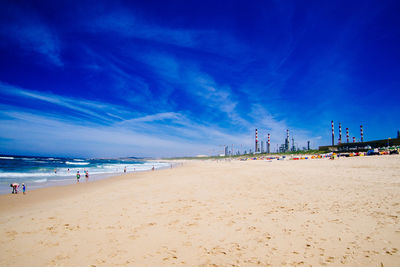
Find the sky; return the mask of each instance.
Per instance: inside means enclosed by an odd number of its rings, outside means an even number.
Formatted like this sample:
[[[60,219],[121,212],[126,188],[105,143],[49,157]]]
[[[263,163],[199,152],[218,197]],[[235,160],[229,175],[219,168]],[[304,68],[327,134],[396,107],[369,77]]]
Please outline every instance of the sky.
[[[305,147],[309,140],[312,148],[331,144],[331,119],[335,124],[336,134],[339,121],[351,134],[360,140],[359,126],[363,124],[365,141],[395,137],[400,127],[400,2],[396,1],[175,1],[14,1],[1,0],[0,5],[0,154],[89,157],[114,157],[139,156],[158,157],[222,154],[224,144],[242,151],[254,148],[254,130],[258,129],[260,140],[266,140],[267,134],[271,133],[271,150],[283,143],[288,128],[298,147]]]

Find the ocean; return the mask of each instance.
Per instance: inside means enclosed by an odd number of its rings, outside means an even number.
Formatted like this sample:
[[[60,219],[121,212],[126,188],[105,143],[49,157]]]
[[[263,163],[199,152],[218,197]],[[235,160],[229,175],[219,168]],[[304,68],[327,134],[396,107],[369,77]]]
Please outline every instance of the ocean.
[[[170,163],[149,161],[131,158],[121,159],[95,159],[73,158],[47,157],[6,156],[0,156],[0,194],[11,193],[12,189],[10,186],[11,183],[26,183],[27,191],[38,188],[76,183],[77,170],[81,175],[81,182],[85,182],[85,176],[84,171],[89,171],[89,181],[97,180],[116,175],[123,174],[126,167],[127,173],[152,170],[153,166],[157,169],[170,167]]]

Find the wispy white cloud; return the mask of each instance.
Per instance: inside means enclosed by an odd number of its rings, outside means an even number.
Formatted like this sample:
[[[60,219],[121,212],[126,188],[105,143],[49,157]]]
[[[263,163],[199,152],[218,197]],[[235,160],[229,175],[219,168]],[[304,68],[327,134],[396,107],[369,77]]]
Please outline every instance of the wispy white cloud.
[[[150,67],[151,70],[154,74],[154,79],[158,80],[165,83],[170,83],[176,86],[181,90],[185,91],[188,95],[192,96],[191,100],[198,103],[206,109],[210,109],[214,112],[222,113],[230,119],[230,123],[237,125],[247,126],[249,124],[240,115],[236,109],[240,101],[236,97],[229,85],[224,85],[218,84],[212,76],[202,70],[195,64],[186,60],[179,59],[165,53],[153,53],[136,56],[136,60],[139,60]]]
[[[149,87],[148,81],[143,77],[129,71],[129,63],[109,53],[105,54],[101,54],[86,46],[84,50],[88,58],[93,62],[95,66],[102,66],[95,70],[97,73],[101,73],[105,76],[109,78],[110,82],[109,90],[113,92],[114,94],[125,102],[131,103],[137,105],[145,103],[150,107],[156,104],[149,100],[154,96]],[[159,108],[161,103],[156,103]]]
[[[123,122],[137,123],[140,122],[147,122],[162,121],[168,119],[177,119],[181,116],[179,113],[173,112],[166,112],[164,113],[160,113],[154,114],[132,119]]]
[[[94,18],[89,16],[83,24],[83,29],[95,34],[104,33],[113,33],[120,37],[129,38],[134,38],[156,42],[161,44],[172,45],[184,48],[189,48],[227,57],[232,57],[240,51],[242,52],[247,51],[248,47],[244,45],[236,39],[225,32],[219,32],[212,29],[198,29],[169,27],[165,25],[161,25],[145,19],[137,13],[133,13],[124,9],[117,8],[106,13],[97,14]],[[224,50],[216,49],[223,46]]]
[[[17,153],[29,147],[33,152],[42,150],[44,154],[53,154],[95,156],[124,156],[131,155],[154,156],[170,156],[218,153],[222,149],[222,145],[232,145],[243,150],[251,148],[254,136],[254,127],[258,127],[261,133],[262,129],[267,129],[272,135],[272,140],[278,143],[287,126],[285,122],[277,120],[261,106],[253,105],[249,113],[250,120],[245,123],[248,127],[243,130],[236,129],[233,123],[221,126],[202,120],[192,118],[183,112],[174,111],[140,115],[124,107],[109,105],[105,103],[74,98],[70,98],[48,93],[35,93],[15,87],[0,85],[0,93],[12,94],[17,97],[25,97],[35,101],[43,101],[78,111],[91,116],[84,118],[76,117],[72,114],[66,115],[60,112],[29,109],[21,107],[9,106],[0,106],[0,140],[8,140],[5,144],[0,141],[0,149]],[[300,144],[308,133],[295,129],[296,141]],[[71,103],[86,103],[89,109],[74,108]],[[97,118],[102,120],[93,120],[93,115],[98,111]],[[10,89],[14,89],[14,93],[10,93]],[[109,112],[113,116],[106,116]],[[102,122],[107,119],[106,125]]]
[[[20,97],[29,99],[42,101],[75,111],[87,117],[91,118],[95,118],[100,120],[106,123],[106,122],[110,123],[116,119],[126,115],[125,112],[121,112],[122,108],[114,105],[93,101],[71,97],[62,96],[55,94],[36,91],[24,89],[14,86],[0,82],[0,93],[16,97]],[[107,112],[104,112],[106,108]]]
[[[82,125],[78,124],[73,121],[64,121],[23,112],[19,111],[6,114],[9,119],[0,118],[1,124],[1,138],[6,138],[13,141],[8,143],[9,147],[2,147],[2,150],[19,150],[32,153],[49,154],[96,156],[130,156],[134,155],[147,156],[164,156],[178,154],[189,154],[195,151],[200,151],[207,147],[206,145],[185,143],[180,143],[175,140],[164,139],[148,133],[144,133],[129,131],[123,128],[110,126],[88,125]]]
[[[129,155],[129,151],[143,155],[157,156],[162,155],[166,156],[181,155],[208,154],[219,145],[227,143],[235,143],[242,142],[247,133],[230,133],[228,129],[220,128],[219,126],[193,120],[183,112],[166,112],[140,115],[124,107],[115,106],[105,103],[61,96],[56,94],[33,91],[6,84],[0,82],[0,94],[27,99],[33,102],[45,102],[78,112],[76,114],[63,112],[56,109],[38,110],[12,106],[0,106],[0,120],[3,128],[0,134],[0,138],[11,140],[15,147],[29,147],[33,149],[44,142],[48,145],[48,152],[54,153],[55,150],[69,150],[70,143],[75,144],[77,148],[76,155],[80,154],[91,155],[98,153],[103,148],[97,148],[94,144],[107,148],[120,155]],[[2,144],[3,149],[7,149],[6,144]],[[79,108],[80,104],[87,108]],[[113,144],[119,148],[113,149]],[[43,150],[46,145],[41,148]]]
[[[12,152],[24,151],[31,153],[94,156],[130,156],[134,155],[147,156],[167,156],[208,154],[220,144],[229,143],[237,143],[239,137],[231,135],[227,132],[223,132],[214,127],[210,127],[193,123],[186,117],[180,114],[156,114],[141,117],[121,123],[115,123],[111,125],[100,125],[92,122],[81,124],[72,118],[68,119],[60,115],[52,114],[20,108],[16,109],[11,106],[0,108],[0,139],[10,140],[5,144],[0,143],[0,149]],[[169,124],[153,123],[167,117],[174,121],[177,117],[178,123]]]
[[[155,79],[165,80],[171,83],[179,85],[180,88],[193,97],[194,101],[198,102],[206,109],[211,109],[211,113],[224,114],[226,118],[219,117],[219,122],[221,126],[231,134],[224,136],[228,143],[233,142],[247,146],[251,145],[251,141],[254,135],[254,127],[265,133],[264,140],[266,137],[266,133],[270,133],[275,144],[282,144],[285,137],[286,129],[290,129],[291,133],[295,135],[296,142],[300,147],[306,144],[309,139],[315,143],[318,139],[309,132],[300,128],[294,127],[283,120],[279,119],[268,111],[266,106],[257,101],[257,97],[251,98],[251,102],[241,101],[235,94],[229,85],[220,85],[214,80],[212,76],[201,70],[193,63],[178,59],[170,55],[157,53],[149,55],[142,55],[139,59],[146,64],[150,66],[155,75]],[[192,128],[188,124],[183,131],[188,132],[188,136],[196,136],[196,132],[204,132],[197,129],[202,127],[197,125],[191,133]],[[178,119],[175,115],[173,119]],[[239,111],[239,106],[242,106]]]
[[[249,101],[239,99],[229,85],[218,84],[211,75],[203,71],[192,62],[174,57],[165,53],[153,53],[136,56],[136,59],[141,61],[149,66],[155,75],[154,78],[174,84],[179,85],[180,90],[184,90],[188,94],[192,96],[192,100],[198,103],[206,109],[210,109],[209,113],[219,114],[219,125],[231,132],[229,137],[225,136],[229,141],[223,143],[231,143],[240,144],[249,147],[254,136],[254,129],[257,128],[264,133],[263,139],[266,139],[266,134],[270,133],[274,144],[282,144],[285,137],[286,129],[290,129],[295,136],[296,142],[300,146],[305,145],[307,140],[316,140],[311,133],[302,129],[294,127],[283,120],[279,119],[268,111],[268,106],[260,104],[262,99],[258,96],[252,96],[253,90],[247,88],[246,93],[250,94]],[[202,132],[194,128],[193,133],[188,134],[194,136],[196,132]],[[184,131],[191,131],[191,127],[187,126]],[[240,137],[234,140],[231,137]]]
[[[194,36],[192,31],[172,29],[172,28],[161,27],[155,24],[151,24],[140,19],[136,16],[134,16],[129,12],[120,10],[113,13],[104,14],[89,22],[87,26],[88,29],[93,32],[100,32],[104,31],[109,32],[113,32],[126,37],[132,37],[152,40],[160,42],[174,44],[182,46],[191,46],[195,44]]]

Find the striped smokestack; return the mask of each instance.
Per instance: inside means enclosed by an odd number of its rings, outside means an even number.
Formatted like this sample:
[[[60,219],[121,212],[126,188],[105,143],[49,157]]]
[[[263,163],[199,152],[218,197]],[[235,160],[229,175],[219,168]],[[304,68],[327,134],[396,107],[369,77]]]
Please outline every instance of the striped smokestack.
[[[346,128],[346,133],[347,143],[349,143],[349,130],[350,129]]]
[[[267,149],[267,153],[270,153],[270,133],[268,133],[268,138]]]
[[[361,142],[364,142],[363,133],[363,127],[364,126],[360,125],[360,132],[361,138]]]
[[[332,146],[334,146],[334,123],[332,119],[331,123],[332,131]]]
[[[255,152],[258,152],[258,131],[259,130],[255,129]]]
[[[357,142],[356,141],[356,138],[354,136],[353,138],[353,143]]]
[[[339,144],[341,144],[342,140],[342,132],[341,123],[339,123],[339,140],[338,138]]]

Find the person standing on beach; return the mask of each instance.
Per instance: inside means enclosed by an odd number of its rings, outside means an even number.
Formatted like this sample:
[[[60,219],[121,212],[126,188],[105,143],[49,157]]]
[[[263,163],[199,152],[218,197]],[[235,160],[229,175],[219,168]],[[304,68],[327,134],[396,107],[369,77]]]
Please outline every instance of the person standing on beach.
[[[76,175],[77,181],[78,184],[80,179],[80,174],[78,170]]]
[[[124,168],[124,173],[126,173],[127,169],[126,170],[126,165]]]
[[[86,183],[87,182],[89,178],[89,174],[87,169],[85,175],[86,179]]]
[[[24,183],[22,183],[22,189],[24,196],[26,193],[26,187]]]

